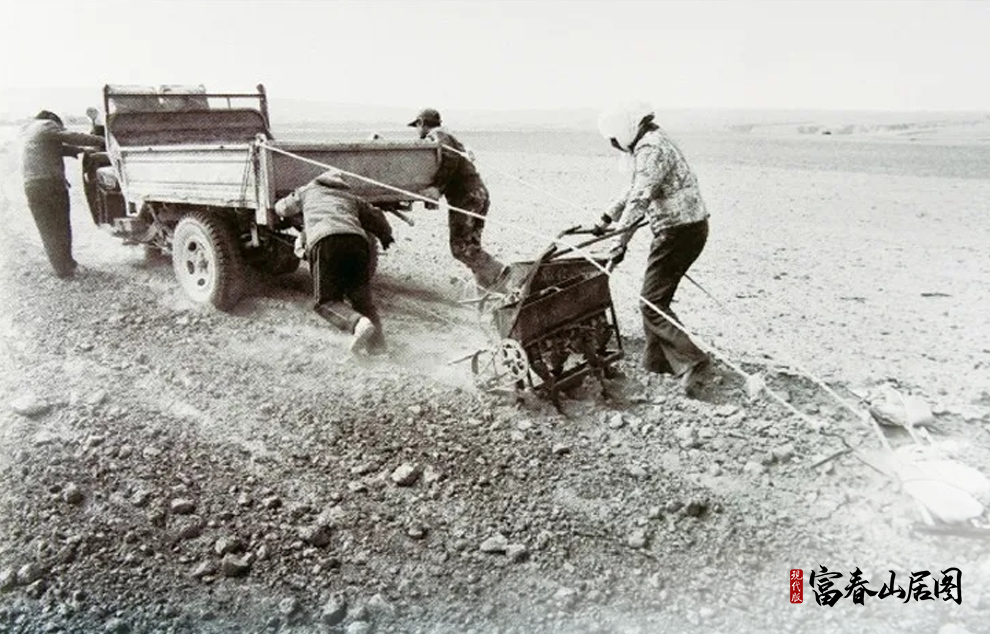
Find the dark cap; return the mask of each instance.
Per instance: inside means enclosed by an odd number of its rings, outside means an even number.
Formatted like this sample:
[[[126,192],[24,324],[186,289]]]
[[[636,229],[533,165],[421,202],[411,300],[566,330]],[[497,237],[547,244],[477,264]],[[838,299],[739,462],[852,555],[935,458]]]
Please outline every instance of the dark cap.
[[[418,127],[421,123],[431,126],[441,126],[441,118],[439,112],[436,110],[431,108],[427,108],[422,110],[418,113],[417,118],[408,124],[409,127]]]

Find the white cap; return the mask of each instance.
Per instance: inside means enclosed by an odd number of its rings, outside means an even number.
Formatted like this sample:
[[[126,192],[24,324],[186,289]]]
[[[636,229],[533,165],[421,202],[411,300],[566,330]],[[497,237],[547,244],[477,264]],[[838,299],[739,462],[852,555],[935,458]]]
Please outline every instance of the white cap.
[[[617,105],[602,112],[598,121],[599,131],[606,140],[614,139],[623,151],[631,151],[631,147],[636,138],[641,124],[645,118],[654,115],[654,108],[646,102],[632,102]]]

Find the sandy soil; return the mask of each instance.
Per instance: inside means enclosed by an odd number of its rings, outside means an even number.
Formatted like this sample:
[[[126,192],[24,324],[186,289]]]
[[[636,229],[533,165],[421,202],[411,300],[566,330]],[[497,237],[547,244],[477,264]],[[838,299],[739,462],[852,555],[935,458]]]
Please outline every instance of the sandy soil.
[[[72,170],[76,256],[86,271],[69,284],[51,278],[14,173],[5,169],[0,258],[1,394],[4,404],[32,394],[49,407],[33,417],[0,410],[0,586],[0,628],[8,631],[291,632],[433,632],[763,632],[767,631],[932,632],[951,622],[980,633],[990,606],[990,564],[985,541],[916,533],[917,512],[893,483],[848,454],[815,469],[810,466],[847,445],[878,448],[870,430],[780,363],[798,361],[843,393],[889,380],[931,401],[937,413],[935,444],[954,458],[981,469],[990,457],[990,345],[987,341],[989,225],[982,218],[990,180],[856,168],[815,170],[712,157],[701,140],[685,139],[713,215],[711,240],[691,275],[729,308],[726,314],[690,284],[680,291],[677,310],[690,328],[733,361],[764,369],[771,384],[816,421],[812,426],[768,401],[748,402],[739,379],[725,370],[699,401],[683,399],[671,382],[649,380],[635,369],[640,336],[635,297],[648,239],[642,234],[612,285],[631,355],[608,403],[589,389],[566,403],[567,418],[533,398],[519,404],[475,391],[467,369],[448,362],[485,344],[490,335],[457,300],[464,273],[445,252],[446,228],[437,212],[421,212],[414,228],[396,224],[399,242],[382,260],[377,286],[394,355],[385,361],[354,363],[343,340],[309,310],[307,273],[254,281],[254,292],[229,315],[193,306],[178,292],[168,261],[150,259],[93,228]],[[614,159],[577,153],[490,151],[474,146],[493,195],[493,218],[547,234],[594,217],[623,183]],[[964,603],[842,600],[836,608],[788,604],[788,570],[823,566],[848,574],[858,566],[877,590],[888,573],[962,568]],[[493,223],[485,239],[506,260],[531,258],[546,242]],[[403,463],[425,470],[412,486],[398,486],[391,475]],[[581,209],[538,195],[512,178],[552,191]],[[486,552],[495,533],[503,534],[512,555]],[[227,577],[238,563],[250,566],[245,576]]]

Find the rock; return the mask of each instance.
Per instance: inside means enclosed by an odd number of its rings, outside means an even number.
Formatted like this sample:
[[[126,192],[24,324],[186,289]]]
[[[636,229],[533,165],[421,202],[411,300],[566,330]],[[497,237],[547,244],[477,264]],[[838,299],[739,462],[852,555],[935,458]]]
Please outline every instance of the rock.
[[[625,419],[621,413],[616,413],[610,417],[608,425],[610,429],[616,430],[622,428],[626,423]]]
[[[411,539],[420,540],[425,538],[427,534],[427,528],[421,524],[417,523],[411,525],[407,530],[407,536],[411,538]]]
[[[189,576],[196,579],[201,579],[204,577],[214,575],[217,570],[216,565],[210,561],[202,561],[194,567]]]
[[[376,622],[388,621],[394,618],[397,610],[380,593],[374,595],[367,603],[365,607],[372,620]]]
[[[335,594],[323,606],[320,617],[323,623],[328,626],[333,626],[342,622],[346,617],[348,605],[345,597],[341,594]]]
[[[773,454],[776,461],[780,463],[786,462],[792,459],[796,454],[795,446],[791,443],[787,443],[773,450]]]
[[[700,445],[695,429],[687,425],[682,425],[675,431],[675,435],[681,448],[686,449],[694,448]]]
[[[94,407],[99,405],[103,403],[107,399],[108,395],[106,391],[102,390],[97,390],[87,395],[84,401],[88,406]]]
[[[501,533],[497,533],[480,544],[479,549],[481,552],[490,554],[505,553],[507,549],[508,545],[507,539]]]
[[[715,411],[715,415],[721,417],[726,418],[734,415],[739,412],[739,407],[731,404],[727,404],[718,407]]]
[[[25,594],[30,598],[35,599],[40,599],[44,594],[47,589],[47,584],[45,580],[40,579],[29,585],[25,590]]]
[[[79,505],[84,499],[84,495],[80,488],[75,483],[69,483],[62,489],[62,497],[65,502],[72,505]]]
[[[345,634],[370,634],[371,630],[371,625],[365,621],[354,621],[347,626],[345,630]]]
[[[508,545],[505,552],[510,561],[514,563],[518,563],[526,561],[529,557],[529,552],[525,545],[514,543]]]
[[[552,450],[553,455],[561,456],[562,455],[568,454],[571,452],[571,448],[569,445],[562,443],[558,443],[553,445]]]
[[[245,493],[241,493],[237,499],[237,505],[243,508],[250,507],[253,503],[253,501],[249,495]]]
[[[191,514],[196,510],[196,505],[194,501],[187,499],[180,498],[178,499],[173,499],[170,503],[170,513],[177,515],[186,515]]]
[[[202,518],[198,516],[190,516],[177,524],[174,535],[176,540],[191,540],[200,537],[206,525]]]
[[[266,509],[270,510],[274,510],[280,508],[283,503],[280,497],[276,496],[270,496],[262,499],[262,506]]]
[[[330,533],[326,526],[320,525],[314,525],[299,529],[299,536],[305,543],[318,548],[325,548],[331,541]]]
[[[765,467],[758,462],[751,460],[746,462],[743,468],[743,472],[748,474],[757,475],[762,475],[765,471]]]
[[[416,405],[410,406],[407,410],[411,415],[417,417],[422,415],[423,411],[423,406]]]
[[[278,610],[281,615],[285,617],[293,617],[300,609],[300,602],[294,597],[288,597],[281,600],[278,605]]]
[[[11,409],[18,414],[30,418],[39,416],[49,411],[51,406],[31,393],[26,393],[16,398],[9,404]]]
[[[443,478],[443,474],[438,470],[431,466],[426,466],[423,472],[423,481],[425,486],[429,487],[438,482]]]
[[[0,592],[5,592],[14,588],[17,584],[17,574],[13,568],[9,567],[0,571]]]
[[[224,576],[232,578],[245,576],[250,572],[251,564],[251,560],[249,556],[240,557],[230,554],[223,557],[221,565],[221,570]]]
[[[666,503],[664,507],[665,512],[669,513],[675,513],[680,510],[684,506],[682,501],[676,500],[671,500]]]
[[[627,544],[630,548],[637,549],[645,548],[648,540],[646,531],[643,529],[635,529],[627,536]]]
[[[129,445],[125,445],[120,448],[118,455],[119,459],[125,459],[130,458],[133,454],[133,447]]]
[[[707,510],[708,506],[705,501],[692,500],[687,506],[685,510],[685,515],[692,517],[699,517]]]
[[[421,469],[417,466],[412,465],[408,463],[403,463],[394,470],[389,478],[398,486],[408,487],[414,485],[421,475]]]
[[[128,634],[132,631],[130,625],[122,619],[114,617],[110,619],[105,623],[104,630],[107,634]]]
[[[150,491],[144,490],[137,490],[131,497],[131,502],[134,506],[139,507],[144,507],[148,502],[151,496]]]
[[[710,620],[715,614],[714,608],[706,607],[702,607],[699,611],[698,616],[703,620]]]
[[[18,585],[25,586],[29,585],[41,579],[45,575],[45,570],[40,566],[34,563],[28,563],[20,568],[17,572],[16,578]]]
[[[235,536],[225,536],[218,538],[214,545],[214,551],[217,555],[222,556],[229,554],[236,554],[244,551],[245,546],[242,540]]]
[[[627,467],[627,472],[633,477],[639,479],[645,478],[647,476],[647,472],[645,468],[638,464],[628,464]]]

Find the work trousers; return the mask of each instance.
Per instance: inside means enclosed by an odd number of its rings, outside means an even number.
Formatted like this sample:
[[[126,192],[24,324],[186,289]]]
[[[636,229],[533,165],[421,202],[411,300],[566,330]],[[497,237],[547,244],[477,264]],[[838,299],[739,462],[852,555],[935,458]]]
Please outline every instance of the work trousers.
[[[70,201],[66,182],[62,179],[29,180],[25,185],[25,192],[28,204],[38,230],[49,261],[56,274],[60,277],[69,277],[74,273],[77,264],[72,255],[72,236],[70,218]]]
[[[655,236],[650,249],[642,290],[642,297],[648,300],[679,324],[681,323],[670,307],[679,282],[703,250],[708,236],[708,220],[666,229]],[[643,363],[644,368],[651,372],[681,375],[691,367],[708,359],[707,355],[695,345],[687,335],[649,307],[641,303],[646,342]]]
[[[490,202],[488,191],[481,182],[463,187],[460,186],[444,193],[449,205],[478,214],[481,218],[466,215],[451,209],[448,213],[449,239],[450,250],[453,257],[467,266],[474,274],[477,284],[483,288],[490,288],[501,276],[506,267],[481,247],[481,238],[485,224],[484,217],[488,213]]]
[[[362,236],[354,234],[328,235],[313,245],[310,255],[310,263],[314,282],[315,310],[319,315],[345,332],[352,333],[361,316],[367,317],[375,326],[376,333],[368,345],[373,348],[384,346],[384,340],[380,318],[371,293],[369,265],[370,261],[369,241]],[[350,300],[350,305],[346,304],[345,299]]]

